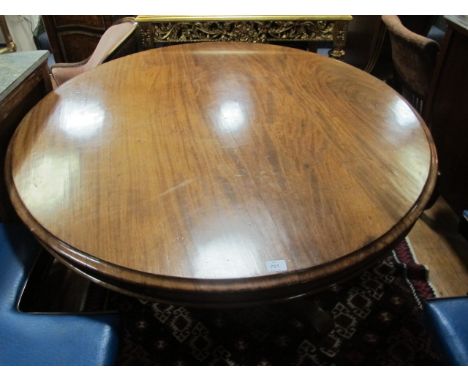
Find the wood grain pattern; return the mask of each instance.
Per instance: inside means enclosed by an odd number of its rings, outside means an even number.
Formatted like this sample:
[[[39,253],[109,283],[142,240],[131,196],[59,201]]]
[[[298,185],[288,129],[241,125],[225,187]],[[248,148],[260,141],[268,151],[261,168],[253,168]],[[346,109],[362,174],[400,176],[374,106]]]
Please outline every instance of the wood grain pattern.
[[[430,196],[437,168],[435,148],[424,122],[399,95],[377,79],[347,65],[311,53],[277,46],[234,43],[204,43],[175,46],[144,52],[107,63],[70,81],[45,98],[22,122],[9,149],[7,168],[10,196],[20,216],[46,246],[65,262],[110,285],[121,283],[124,289],[137,289],[156,298],[180,302],[194,300],[220,302],[227,298],[238,301],[285,297],[304,293],[358,269],[377,257],[412,227]],[[286,272],[270,272],[268,261],[285,260]]]

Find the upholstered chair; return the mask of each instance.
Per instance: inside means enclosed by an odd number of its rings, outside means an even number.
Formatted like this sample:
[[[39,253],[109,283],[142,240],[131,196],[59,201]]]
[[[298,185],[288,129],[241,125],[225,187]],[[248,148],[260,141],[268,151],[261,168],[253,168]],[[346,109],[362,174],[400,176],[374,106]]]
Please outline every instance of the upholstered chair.
[[[98,366],[115,364],[118,355],[119,325],[119,317],[114,314],[80,314],[26,313],[18,310],[20,298],[30,274],[39,256],[41,248],[31,233],[23,226],[19,224],[0,224],[0,366],[23,366],[27,365],[42,366],[65,366],[69,365],[80,366],[89,365]]]
[[[423,114],[424,99],[428,96],[439,48],[439,44],[435,41],[426,37],[413,32],[404,26],[398,16],[389,16],[382,16],[382,19],[388,31],[391,43],[392,57],[393,64],[400,87],[399,91],[412,105],[420,114]],[[439,189],[440,175],[438,173],[438,179],[432,196],[426,206],[426,209],[431,208],[435,203],[440,193]],[[430,125],[430,120],[425,122]]]
[[[446,360],[450,365],[461,366],[468,366],[468,323],[467,319],[468,313],[468,296],[460,296],[462,297],[438,298],[425,301],[425,316],[433,337],[445,356]]]
[[[61,85],[72,78],[97,66],[111,59],[117,58],[133,52],[130,45],[134,45],[134,35],[138,24],[131,18],[127,18],[115,24],[105,31],[91,56],[87,59],[83,61],[75,63],[64,63],[56,64],[51,67],[51,78],[54,88]]]
[[[390,37],[393,65],[400,82],[402,95],[421,113],[424,99],[428,93],[435,65],[436,59],[439,49],[439,44],[435,41],[424,36],[415,33],[405,27],[401,22],[398,16],[382,16],[382,19],[387,28]]]

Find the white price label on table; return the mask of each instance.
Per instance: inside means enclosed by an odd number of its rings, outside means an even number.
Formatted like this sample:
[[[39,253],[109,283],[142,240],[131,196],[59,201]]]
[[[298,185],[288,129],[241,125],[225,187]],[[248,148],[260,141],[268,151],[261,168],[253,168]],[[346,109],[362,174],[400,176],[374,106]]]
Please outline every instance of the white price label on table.
[[[274,260],[272,261],[267,261],[266,264],[267,270],[270,272],[282,272],[287,270],[287,264],[285,260]]]

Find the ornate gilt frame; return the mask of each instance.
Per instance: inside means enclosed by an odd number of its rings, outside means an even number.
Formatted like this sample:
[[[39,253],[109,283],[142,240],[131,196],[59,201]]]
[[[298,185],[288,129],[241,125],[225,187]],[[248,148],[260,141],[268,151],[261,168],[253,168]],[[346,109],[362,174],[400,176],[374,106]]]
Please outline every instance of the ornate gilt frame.
[[[198,42],[207,41],[239,41],[259,43],[266,42],[289,41],[316,42],[333,42],[333,47],[329,55],[335,58],[339,58],[345,55],[346,33],[347,23],[352,20],[352,16],[295,15],[287,16],[277,16],[260,15],[256,16],[138,16],[136,20],[140,27],[140,44],[143,49],[151,49],[162,43]]]
[[[0,30],[3,35],[4,38],[6,43],[6,47],[2,48],[0,48],[0,54],[12,52],[16,52],[16,45],[13,40],[10,33],[5,17],[5,16],[1,15],[0,18]]]

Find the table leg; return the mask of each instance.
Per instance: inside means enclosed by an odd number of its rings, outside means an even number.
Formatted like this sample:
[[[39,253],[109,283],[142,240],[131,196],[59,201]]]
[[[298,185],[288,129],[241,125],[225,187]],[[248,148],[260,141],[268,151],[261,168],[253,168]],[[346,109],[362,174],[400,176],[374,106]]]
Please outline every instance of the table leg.
[[[335,21],[333,29],[333,47],[329,53],[330,57],[338,59],[345,55],[346,33],[345,28],[346,30],[346,22],[340,21]]]
[[[334,322],[332,314],[324,310],[321,306],[318,299],[314,298],[303,298],[290,302],[290,308],[305,319],[315,330],[315,331],[321,335],[326,335],[332,330],[334,326]]]

